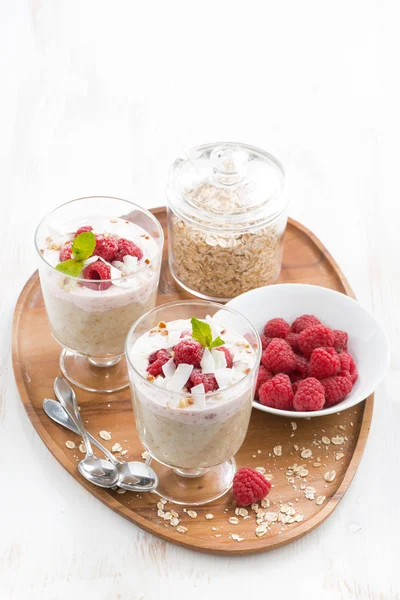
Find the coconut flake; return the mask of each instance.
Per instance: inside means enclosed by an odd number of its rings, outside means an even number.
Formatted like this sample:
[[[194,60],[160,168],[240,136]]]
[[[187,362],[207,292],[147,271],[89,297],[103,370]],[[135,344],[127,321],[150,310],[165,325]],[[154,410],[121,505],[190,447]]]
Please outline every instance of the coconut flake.
[[[215,370],[215,364],[214,359],[212,354],[208,348],[205,348],[203,354],[200,364],[202,371],[203,374],[213,373]]]
[[[227,368],[223,369],[216,369],[214,373],[214,375],[220,388],[224,388],[229,386],[232,381],[233,375],[234,374],[232,369],[228,369]]]
[[[166,378],[172,378],[176,370],[176,365],[173,358],[171,358],[168,362],[163,365],[162,366],[162,370]]]
[[[211,353],[214,359],[215,365],[215,369],[224,369],[227,367],[226,356],[225,358],[225,353],[216,349],[212,349]]]
[[[123,261],[125,268],[125,269],[128,274],[133,273],[137,271],[138,263],[138,258],[133,256],[127,255],[123,257]]]
[[[180,392],[188,380],[193,370],[193,365],[186,364],[181,362],[178,366],[175,372],[171,378],[166,384],[166,388],[171,391]]]
[[[192,397],[194,402],[194,406],[199,409],[204,409],[206,405],[206,401],[204,383],[203,385],[202,383],[192,387],[191,392]]]

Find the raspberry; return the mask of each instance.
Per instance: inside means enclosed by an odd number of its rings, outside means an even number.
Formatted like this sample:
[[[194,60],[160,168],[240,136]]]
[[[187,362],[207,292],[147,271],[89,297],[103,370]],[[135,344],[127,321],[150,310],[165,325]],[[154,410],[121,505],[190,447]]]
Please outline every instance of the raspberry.
[[[68,260],[72,258],[72,242],[66,242],[61,248],[59,258],[60,262],[62,262]]]
[[[290,326],[284,319],[280,318],[276,318],[269,320],[266,324],[264,328],[264,333],[266,337],[275,338],[285,338],[290,331]]]
[[[292,382],[292,385],[293,393],[296,394],[298,387],[299,384],[301,380],[297,380],[297,381]]]
[[[291,332],[289,332],[285,338],[285,340],[290,346],[294,352],[299,352],[298,339],[298,334]]]
[[[284,410],[293,410],[293,392],[291,383],[288,375],[283,374],[279,374],[268,380],[259,388],[259,399],[261,404],[274,408]]]
[[[94,230],[93,229],[91,226],[82,226],[84,227],[80,227],[76,232],[74,237],[76,237],[82,233],[86,232],[90,232]]]
[[[337,353],[343,352],[347,352],[348,335],[346,332],[339,330],[334,330],[334,347]]]
[[[261,359],[262,363],[266,368],[271,370],[276,373],[287,373],[293,371],[295,368],[296,360],[292,348],[287,344],[285,340],[278,338],[274,338],[263,353]]]
[[[340,366],[342,371],[348,372],[352,384],[354,384],[358,377],[358,373],[356,365],[352,356],[347,352],[342,352],[339,354]]]
[[[352,383],[348,377],[340,376],[334,376],[321,380],[321,384],[322,384],[325,390],[325,406],[328,407],[333,406],[337,404],[346,398],[352,389]]]
[[[313,350],[320,347],[332,347],[334,343],[334,332],[330,329],[320,324],[318,325],[314,325],[302,330],[298,337],[298,342],[300,350],[306,357],[310,357]]]
[[[118,243],[116,239],[111,236],[106,237],[101,234],[96,236],[96,245],[92,255],[98,256],[109,262],[118,259],[115,258],[118,247]]]
[[[171,358],[171,356],[167,350],[162,349],[152,354],[149,358],[149,365],[147,368],[147,372],[155,377],[159,375],[164,375],[162,370],[162,366],[168,362]]]
[[[235,475],[233,481],[233,495],[238,506],[248,506],[265,498],[269,494],[271,487],[271,483],[260,473],[254,469],[246,468],[241,468]]]
[[[263,365],[260,365],[257,376],[255,391],[255,396],[257,400],[258,398],[258,392],[260,388],[267,380],[272,379],[273,375],[272,372],[268,371]]]
[[[297,383],[297,390],[294,396],[293,404],[295,411],[316,411],[322,409],[325,403],[325,393],[324,388],[318,380],[310,377]]]
[[[111,271],[110,266],[106,264],[100,260],[99,260],[88,265],[83,269],[82,274],[83,278],[88,280],[99,281],[103,280],[110,279],[111,275]],[[102,283],[85,283],[86,287],[100,291],[106,290],[112,285],[112,281],[105,281]]]
[[[309,376],[318,379],[323,379],[337,374],[341,367],[339,356],[333,348],[321,348],[323,347],[314,349],[311,355],[308,371]]]
[[[307,359],[303,356],[298,354],[295,355],[296,362],[295,367],[295,371],[300,372],[298,373],[306,375],[308,372],[309,367],[309,363]]]
[[[289,377],[292,384],[292,387],[294,391],[294,384],[300,381],[305,379],[307,376],[307,374],[298,372],[299,371],[295,371],[291,373],[290,373]]]
[[[293,333],[299,333],[305,329],[312,326],[319,325],[320,321],[316,317],[312,315],[303,315],[295,319],[293,323],[291,328]]]
[[[122,262],[124,257],[127,255],[135,257],[140,261],[143,257],[143,253],[141,249],[133,242],[124,238],[120,238],[118,241],[118,248],[115,255],[115,260]]]
[[[204,353],[204,349],[199,342],[192,339],[185,339],[180,342],[178,342],[174,348],[175,355],[174,358],[176,365],[183,363],[192,365],[197,368],[200,368],[200,362]]]
[[[190,377],[191,387],[196,385],[203,384],[206,393],[212,392],[218,389],[219,387],[214,375],[212,373],[204,374],[200,371],[194,368]]]
[[[267,337],[263,334],[261,334],[260,337],[262,346],[262,350],[265,350],[268,346],[271,341],[272,341],[272,338]]]
[[[233,358],[230,352],[227,348],[222,346],[223,347],[217,347],[216,350],[221,351],[225,354],[226,364],[227,368],[232,368],[233,366]]]

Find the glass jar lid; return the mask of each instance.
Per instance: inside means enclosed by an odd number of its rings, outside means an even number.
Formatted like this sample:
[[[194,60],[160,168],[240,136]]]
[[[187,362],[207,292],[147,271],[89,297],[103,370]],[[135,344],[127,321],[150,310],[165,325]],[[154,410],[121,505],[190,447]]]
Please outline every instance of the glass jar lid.
[[[287,201],[284,192],[285,172],[280,162],[270,154],[258,148],[243,144],[227,142],[202,145],[189,151],[186,158],[176,160],[171,169],[168,186],[168,199],[171,207],[178,215],[211,228],[234,230],[263,225],[277,218],[286,207]]]

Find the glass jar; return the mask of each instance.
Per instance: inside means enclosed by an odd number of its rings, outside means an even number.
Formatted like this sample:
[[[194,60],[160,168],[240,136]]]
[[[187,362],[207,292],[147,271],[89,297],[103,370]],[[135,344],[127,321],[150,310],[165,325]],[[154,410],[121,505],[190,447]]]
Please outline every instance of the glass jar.
[[[194,148],[186,159],[177,159],[172,166],[167,189],[168,211],[169,264],[172,275],[183,288],[201,298],[225,302],[246,291],[273,283],[279,275],[282,261],[282,242],[287,220],[287,200],[284,169],[278,160],[263,150],[248,145],[232,143],[213,143]]]

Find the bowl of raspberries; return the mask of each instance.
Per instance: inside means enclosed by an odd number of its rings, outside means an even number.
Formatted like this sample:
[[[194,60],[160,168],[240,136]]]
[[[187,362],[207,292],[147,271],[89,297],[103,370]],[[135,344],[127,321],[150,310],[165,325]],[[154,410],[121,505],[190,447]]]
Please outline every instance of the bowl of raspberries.
[[[303,284],[279,284],[251,290],[237,297],[228,303],[250,320],[259,333],[262,350],[253,406],[266,412],[291,417],[307,417],[324,415],[344,410],[366,399],[376,388],[385,376],[389,363],[389,348],[386,336],[376,319],[355,300],[341,293],[322,287]]]

